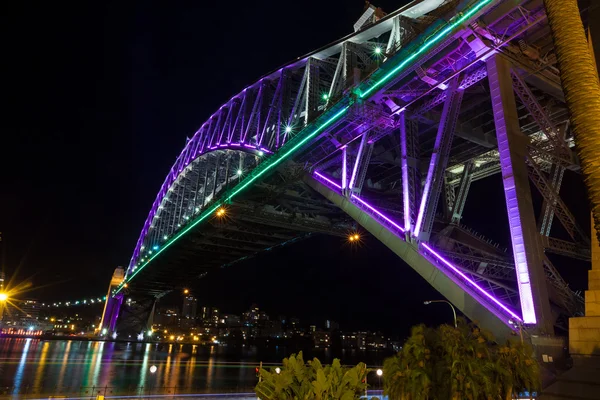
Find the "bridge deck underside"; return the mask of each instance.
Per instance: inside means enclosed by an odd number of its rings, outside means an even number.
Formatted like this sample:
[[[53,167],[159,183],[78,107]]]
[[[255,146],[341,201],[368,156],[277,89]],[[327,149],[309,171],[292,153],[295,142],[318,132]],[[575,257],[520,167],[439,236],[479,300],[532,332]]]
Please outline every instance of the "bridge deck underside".
[[[229,266],[243,260],[248,259],[261,252],[293,243],[316,234],[323,234],[345,236],[351,227],[350,219],[338,209],[324,200],[313,190],[303,183],[294,179],[285,184],[281,182],[285,175],[277,175],[248,191],[243,197],[223,207],[225,215],[221,216],[216,215],[203,225],[201,229],[195,229],[176,242],[168,249],[169,257],[159,257],[153,262],[153,266],[138,277],[129,290],[129,294],[159,297],[174,289],[188,286],[204,276],[212,270]]]

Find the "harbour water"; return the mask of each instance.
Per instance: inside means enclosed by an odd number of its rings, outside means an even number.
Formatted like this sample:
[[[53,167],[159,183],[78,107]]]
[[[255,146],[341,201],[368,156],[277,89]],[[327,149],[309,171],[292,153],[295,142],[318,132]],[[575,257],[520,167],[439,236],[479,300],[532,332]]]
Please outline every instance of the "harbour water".
[[[36,398],[45,396],[92,397],[101,394],[108,396],[125,395],[141,396],[159,394],[251,392],[257,381],[256,369],[261,361],[265,367],[279,365],[282,359],[295,351],[281,347],[259,348],[252,346],[231,347],[227,346],[88,341],[46,340],[15,338],[1,338],[0,343],[0,396]],[[361,361],[374,368],[379,367],[390,353],[341,350],[339,354],[334,354],[328,349],[312,349],[304,352],[305,361],[315,356],[325,363],[331,362],[334,356],[341,359],[342,364],[351,365]],[[376,389],[380,383],[375,375],[371,384]]]

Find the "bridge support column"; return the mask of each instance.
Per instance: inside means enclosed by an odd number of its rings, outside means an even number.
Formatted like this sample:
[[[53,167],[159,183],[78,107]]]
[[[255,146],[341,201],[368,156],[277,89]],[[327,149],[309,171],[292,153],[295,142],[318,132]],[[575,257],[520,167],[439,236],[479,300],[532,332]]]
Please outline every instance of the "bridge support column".
[[[112,277],[106,297],[106,300],[100,325],[98,329],[98,334],[103,335],[111,334],[115,331],[117,319],[118,318],[123,300],[123,293],[113,297],[113,290],[117,289],[118,287],[124,279],[124,270],[121,266],[115,269]]]
[[[525,162],[529,139],[521,133],[511,78],[511,64],[499,54],[487,59],[487,67],[500,161],[514,258],[523,319],[523,323],[535,325],[539,333],[553,334],[553,323],[543,267],[543,249],[536,224],[528,178],[528,171]]]

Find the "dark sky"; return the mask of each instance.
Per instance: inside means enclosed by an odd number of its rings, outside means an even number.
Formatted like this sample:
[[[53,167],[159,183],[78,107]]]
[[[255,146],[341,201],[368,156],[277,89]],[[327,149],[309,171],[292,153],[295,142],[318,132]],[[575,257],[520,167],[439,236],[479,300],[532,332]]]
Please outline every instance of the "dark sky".
[[[278,1],[233,3],[220,1],[210,2],[113,1],[65,3],[10,2],[2,17],[3,100],[0,137],[0,227],[6,247],[6,269],[9,276],[20,266],[16,280],[31,279],[35,287],[45,286],[30,295],[45,300],[73,299],[104,293],[114,267],[127,264],[144,221],[162,181],[186,141],[209,115],[239,90],[284,63],[350,33],[365,4],[358,0],[304,0],[301,7]],[[367,238],[362,249],[352,250],[335,238],[314,239],[223,271],[196,286],[201,301],[237,312],[256,302],[269,312],[320,319],[327,316],[358,328],[401,329],[420,321],[439,322],[448,317],[447,310],[437,313],[421,305],[423,299],[440,297],[411,270],[373,238]],[[508,234],[506,225],[483,226],[504,241]],[[376,3],[389,12],[406,2],[386,0]],[[471,213],[473,221],[486,210]],[[491,219],[502,217],[503,209]]]

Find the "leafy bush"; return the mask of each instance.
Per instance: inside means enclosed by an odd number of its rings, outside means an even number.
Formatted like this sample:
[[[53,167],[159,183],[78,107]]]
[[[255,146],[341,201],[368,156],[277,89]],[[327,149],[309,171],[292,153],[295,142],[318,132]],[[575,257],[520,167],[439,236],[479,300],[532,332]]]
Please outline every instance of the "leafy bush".
[[[331,365],[323,366],[319,360],[315,358],[307,363],[304,362],[302,352],[297,355],[292,354],[289,358],[284,359],[280,373],[276,373],[274,369],[270,371],[261,368],[259,372],[261,378],[255,389],[257,396],[262,400],[349,400],[358,399],[364,394],[367,387],[366,378],[368,371],[364,363],[360,363],[352,368],[342,367],[339,359],[335,359]]]
[[[503,346],[495,344],[492,335],[482,331],[476,326],[462,322],[457,329],[444,324],[437,329],[428,328],[422,325],[414,327],[411,335],[398,355],[386,360],[384,366],[384,392],[393,400],[424,400],[428,399],[445,400],[481,400],[512,399],[515,391],[527,390],[531,392],[539,389],[540,385],[539,367],[532,355],[533,351],[527,346],[519,342],[508,342]]]

